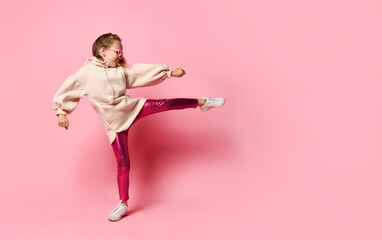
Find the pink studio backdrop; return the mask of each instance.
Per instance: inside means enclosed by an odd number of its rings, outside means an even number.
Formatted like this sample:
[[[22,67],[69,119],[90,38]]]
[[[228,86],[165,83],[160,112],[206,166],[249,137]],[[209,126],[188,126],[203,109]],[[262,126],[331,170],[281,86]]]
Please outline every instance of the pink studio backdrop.
[[[364,0],[342,1],[338,0],[310,1],[297,0],[247,1],[242,0],[214,1],[199,0],[191,1],[37,1],[0,1],[2,59],[1,124],[0,187],[1,239],[177,239],[318,239],[381,239],[382,206],[381,183],[382,132],[381,29],[381,1]],[[115,224],[106,218],[118,202],[116,161],[102,124],[85,95],[73,113],[68,116],[70,123],[69,130],[59,127],[52,105],[53,96],[66,78],[80,67],[91,54],[91,45],[98,36],[109,31],[121,36],[128,63],[165,63],[172,69],[182,67],[187,73],[181,78],[171,78],[159,85],[126,91],[128,95],[149,98],[199,97],[207,95],[227,97],[225,107],[207,112],[191,109],[161,113],[142,119],[131,129],[129,138],[131,162],[130,215]]]

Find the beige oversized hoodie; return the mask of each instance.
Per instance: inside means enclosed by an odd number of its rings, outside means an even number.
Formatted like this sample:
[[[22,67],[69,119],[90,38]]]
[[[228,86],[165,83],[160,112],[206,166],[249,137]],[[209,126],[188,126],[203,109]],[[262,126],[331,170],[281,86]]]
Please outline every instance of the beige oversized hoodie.
[[[110,68],[105,61],[100,60],[93,56],[87,58],[85,63],[73,74],[66,79],[55,95],[53,101],[53,108],[56,112],[56,115],[61,114],[70,114],[77,106],[81,97],[85,94],[98,115],[105,129],[111,145],[115,139],[116,133],[127,130],[147,100],[141,97],[133,98],[125,94],[126,89],[140,87],[155,85],[160,83],[171,76],[171,71],[166,64],[147,64],[143,63],[135,64],[130,68],[121,66]]]

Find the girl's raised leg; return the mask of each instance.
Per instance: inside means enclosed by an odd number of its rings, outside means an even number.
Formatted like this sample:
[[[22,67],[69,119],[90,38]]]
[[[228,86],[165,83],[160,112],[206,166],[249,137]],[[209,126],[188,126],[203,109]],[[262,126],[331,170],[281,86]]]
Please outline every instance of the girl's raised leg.
[[[195,108],[199,106],[200,104],[200,100],[196,99],[184,98],[175,98],[173,99],[147,99],[143,107],[133,122],[133,123],[142,118],[149,115],[160,112],[171,110],[180,109],[191,108]]]

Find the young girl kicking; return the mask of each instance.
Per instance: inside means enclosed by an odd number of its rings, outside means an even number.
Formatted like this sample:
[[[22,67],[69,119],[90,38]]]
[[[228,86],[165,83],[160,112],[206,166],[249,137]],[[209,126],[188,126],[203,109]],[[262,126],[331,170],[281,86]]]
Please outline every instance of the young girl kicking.
[[[221,107],[225,103],[225,99],[221,97],[217,98],[204,97],[192,99],[188,98],[162,99],[147,99],[140,97],[134,98],[125,94],[126,89],[149,86],[161,83],[167,78],[184,76],[185,72],[181,67],[171,70],[164,64],[136,64],[129,68],[123,55],[122,40],[116,34],[106,33],[97,38],[92,47],[93,56],[88,58],[84,64],[73,74],[67,78],[54,96],[53,107],[58,117],[58,125],[68,129],[69,121],[66,116],[75,109],[83,95],[87,96],[105,128],[108,138],[117,159],[117,178],[120,202],[112,211],[109,216],[109,221],[117,221],[127,215],[127,201],[129,197],[129,181],[130,161],[128,151],[128,132],[133,123],[139,119],[151,114],[176,109],[195,108],[199,107],[203,112],[213,108]]]

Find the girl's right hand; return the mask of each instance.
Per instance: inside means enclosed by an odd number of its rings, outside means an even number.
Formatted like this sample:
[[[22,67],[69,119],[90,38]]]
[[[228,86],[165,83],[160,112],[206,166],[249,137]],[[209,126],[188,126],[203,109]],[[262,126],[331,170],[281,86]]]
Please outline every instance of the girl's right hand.
[[[182,77],[185,73],[185,71],[181,68],[177,67],[179,68],[177,68],[173,70],[172,69],[171,76],[179,77]]]
[[[59,114],[58,119],[58,125],[62,127],[65,127],[67,130],[69,125],[69,120],[65,117],[67,116],[63,114]]]

